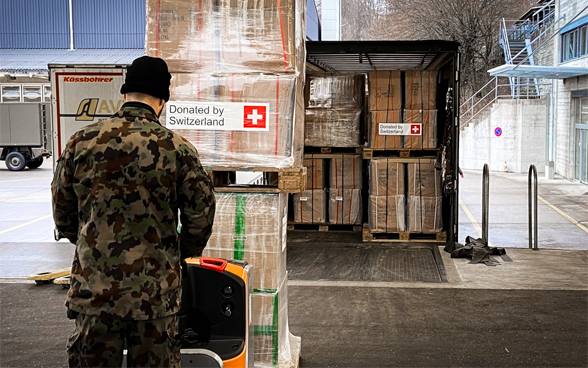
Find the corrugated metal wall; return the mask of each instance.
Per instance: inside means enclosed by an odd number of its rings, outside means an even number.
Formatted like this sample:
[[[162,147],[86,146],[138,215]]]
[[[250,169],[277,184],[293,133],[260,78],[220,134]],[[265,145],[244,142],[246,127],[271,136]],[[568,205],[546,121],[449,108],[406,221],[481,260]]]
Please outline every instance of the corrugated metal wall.
[[[100,49],[105,48],[112,49],[135,48],[143,48],[145,36],[145,0],[73,0],[74,33],[74,49]]]
[[[0,0],[0,48],[69,48],[69,23],[68,0]]]

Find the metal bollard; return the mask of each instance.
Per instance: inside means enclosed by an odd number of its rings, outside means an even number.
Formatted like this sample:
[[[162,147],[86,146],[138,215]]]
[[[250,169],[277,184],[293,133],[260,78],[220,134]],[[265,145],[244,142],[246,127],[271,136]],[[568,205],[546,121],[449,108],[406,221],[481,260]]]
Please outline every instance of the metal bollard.
[[[529,249],[538,250],[538,186],[537,171],[535,165],[530,165],[528,176],[528,208],[529,230]],[[534,190],[531,188],[534,180]]]
[[[489,169],[487,164],[485,164],[483,170],[482,201],[482,239],[484,244],[488,245],[488,229],[489,207]]]

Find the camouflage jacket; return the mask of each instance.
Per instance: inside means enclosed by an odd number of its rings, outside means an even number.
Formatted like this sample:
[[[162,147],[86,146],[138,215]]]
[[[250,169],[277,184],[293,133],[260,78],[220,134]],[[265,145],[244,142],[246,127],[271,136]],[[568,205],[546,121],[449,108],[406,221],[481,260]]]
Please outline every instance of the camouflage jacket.
[[[56,226],[76,247],[72,268],[71,286],[67,296],[66,307],[81,313],[133,320],[144,320],[160,318],[177,313],[181,298],[180,259],[201,254],[211,234],[215,210],[215,198],[211,180],[200,164],[195,148],[182,137],[161,126],[153,110],[147,105],[135,102],[125,103],[112,118],[85,127],[70,138],[59,161],[52,184],[53,215]],[[182,226],[181,234],[177,233],[179,209]]]

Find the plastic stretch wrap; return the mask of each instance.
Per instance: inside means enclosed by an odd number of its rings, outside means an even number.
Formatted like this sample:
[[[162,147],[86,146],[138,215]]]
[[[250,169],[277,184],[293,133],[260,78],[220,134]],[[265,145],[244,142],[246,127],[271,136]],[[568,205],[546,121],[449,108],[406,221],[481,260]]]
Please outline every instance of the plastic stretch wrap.
[[[408,176],[408,195],[411,196],[436,197],[442,196],[442,171],[435,168],[435,159],[419,159],[419,163],[411,163],[407,164]]]
[[[147,0],[146,14],[147,18],[146,47],[148,55],[166,59],[171,72],[229,73],[271,72],[276,73],[304,72],[305,59],[305,37],[306,1],[299,0]]]
[[[326,175],[325,160],[321,158],[314,158],[313,155],[310,155],[311,158],[306,158],[303,160],[303,164],[307,169],[307,181],[306,188],[307,190],[314,189],[324,189],[326,186]]]
[[[437,148],[437,110],[404,110],[404,123],[409,124],[422,124],[421,135],[416,135],[404,136],[404,148],[415,149],[433,149]]]
[[[401,72],[397,70],[391,71],[376,71],[368,73],[369,93],[369,111],[384,111],[393,110],[400,111],[402,108],[402,93]]]
[[[216,193],[216,211],[212,234],[204,251],[204,256],[247,261],[253,268],[251,283],[254,289],[275,289],[286,279],[286,242],[287,212],[287,194],[258,194]]]
[[[408,196],[408,206],[409,232],[426,233],[436,233],[442,231],[442,197],[428,197]]]
[[[330,155],[332,156],[330,168],[330,188],[354,189],[358,189],[362,188],[362,183],[363,161],[361,155],[345,154],[340,155]]]
[[[304,223],[308,224],[317,223],[326,223],[327,219],[326,209],[327,211],[327,192],[322,189],[316,189],[312,190],[306,190],[301,193],[293,195],[293,199],[294,221],[297,223]]]
[[[298,367],[301,341],[300,337],[293,336],[289,331],[288,322],[288,301],[287,282],[285,279],[279,288],[271,290],[257,290],[251,295],[252,307],[252,320],[254,339],[254,361],[255,367],[276,367],[293,368]]]
[[[405,109],[412,110],[433,110],[437,109],[436,103],[437,83],[437,71],[429,71],[413,70],[405,72]]]
[[[369,190],[370,196],[403,196],[405,192],[405,164],[391,160],[385,159],[372,159],[370,162],[370,186]]]
[[[329,188],[329,223],[334,224],[338,224],[357,225],[362,223],[362,204],[361,189],[345,189]]]
[[[306,109],[322,108],[326,109],[359,110],[363,109],[363,97],[365,93],[365,79],[364,75],[340,75],[336,76],[309,76],[307,86]]]
[[[305,140],[304,144],[307,146],[334,147],[356,147],[360,146],[361,133],[360,132],[361,116],[362,110],[341,110],[319,109],[307,109],[305,121]]]
[[[402,232],[406,231],[405,212],[405,198],[402,194],[398,196],[370,196],[368,204],[368,224],[370,232],[379,233],[385,233]]]
[[[296,75],[237,74],[216,76],[193,74],[173,74],[171,89],[171,101],[214,102],[223,102],[266,103],[270,105],[265,121],[270,131],[255,131],[257,132],[192,129],[180,129],[167,121],[163,115],[161,121],[194,144],[198,151],[203,166],[220,167],[224,166],[235,167],[274,167],[278,168],[297,167],[302,164],[303,143],[302,138],[304,130],[303,120],[303,87]]]
[[[404,147],[403,142],[405,137],[398,135],[379,135],[379,125],[383,123],[394,124],[398,124],[402,123],[401,110],[386,110],[384,111],[370,111],[369,134],[369,138],[368,143],[370,148],[385,149],[400,149]]]

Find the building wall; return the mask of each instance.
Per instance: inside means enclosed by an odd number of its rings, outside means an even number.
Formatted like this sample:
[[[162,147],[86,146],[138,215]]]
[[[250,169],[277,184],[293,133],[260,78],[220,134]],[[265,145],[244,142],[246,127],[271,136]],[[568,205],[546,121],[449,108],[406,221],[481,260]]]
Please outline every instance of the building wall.
[[[460,135],[460,168],[465,169],[481,170],[484,164],[488,164],[490,171],[504,171],[505,162],[509,172],[527,172],[530,165],[534,164],[539,172],[544,172],[545,152],[545,143],[549,99],[512,100],[498,100],[483,117],[463,130]],[[499,127],[503,131],[499,137],[494,132]]]

